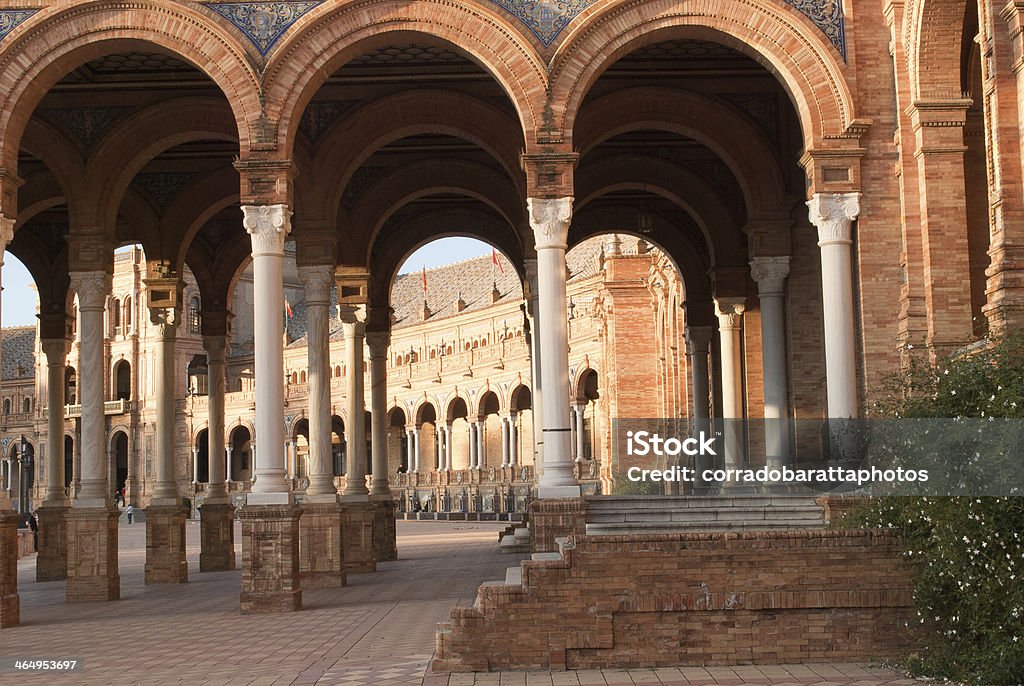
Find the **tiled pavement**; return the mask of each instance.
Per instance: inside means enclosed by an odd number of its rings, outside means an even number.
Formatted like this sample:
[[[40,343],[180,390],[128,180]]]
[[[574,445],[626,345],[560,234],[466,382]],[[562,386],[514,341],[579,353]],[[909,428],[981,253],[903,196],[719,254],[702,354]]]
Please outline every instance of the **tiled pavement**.
[[[85,671],[58,675],[0,673],[0,684],[109,684],[118,686],[179,684],[367,686],[403,684],[430,686],[529,686],[665,684],[689,685],[898,686],[921,683],[873,666],[816,665],[718,668],[696,668],[436,675],[426,673],[433,650],[435,623],[446,620],[452,606],[472,603],[478,585],[484,580],[504,578],[504,570],[522,558],[498,552],[496,523],[398,523],[400,561],[380,564],[377,574],[350,575],[348,588],[304,592],[302,612],[280,615],[241,616],[238,611],[240,572],[198,574],[199,525],[188,524],[190,582],[186,585],[146,587],[143,583],[145,525],[121,525],[120,567],[122,599],[113,603],[65,604],[63,582],[35,583],[33,557],[19,561],[22,625],[0,632],[0,657],[75,658],[84,660]]]

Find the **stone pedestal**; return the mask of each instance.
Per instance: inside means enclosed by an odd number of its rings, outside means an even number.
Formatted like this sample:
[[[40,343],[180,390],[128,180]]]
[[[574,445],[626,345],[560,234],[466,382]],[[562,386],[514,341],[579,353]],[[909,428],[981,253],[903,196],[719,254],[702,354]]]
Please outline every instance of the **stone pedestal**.
[[[565,499],[537,499],[531,502],[529,508],[530,552],[558,552],[556,539],[566,537],[578,537],[585,534],[586,525],[585,518],[586,504],[583,498],[569,498]]]
[[[20,621],[20,601],[17,589],[18,530],[19,514],[10,510],[3,510],[0,514],[0,628],[18,625]],[[10,505],[9,500],[6,505]]]
[[[151,506],[145,509],[146,542],[145,584],[186,583],[188,579],[188,570],[185,549],[185,510],[179,506]]]
[[[66,602],[84,602],[117,600],[120,596],[120,581],[118,571],[118,533],[117,522],[120,514],[118,510],[106,507],[92,508],[81,508],[73,507],[65,514],[67,539],[67,573]]]
[[[38,524],[39,528],[36,573],[36,582],[63,580],[67,578],[67,528],[65,517],[70,508],[59,506],[55,507],[43,505],[37,511]]]
[[[201,547],[199,569],[200,573],[235,570],[234,523],[234,506],[225,504],[203,504],[200,508]]]
[[[245,614],[300,611],[302,604],[299,568],[299,523],[302,510],[294,504],[275,505],[248,505],[238,510],[236,515],[242,524],[242,591],[240,595],[240,611]]]
[[[376,556],[374,546],[374,514],[371,504],[366,500],[353,502],[349,501],[342,502],[342,523],[343,557],[346,572],[351,573],[376,572]]]
[[[346,571],[344,565],[342,538],[343,538],[342,510],[336,501],[319,503],[303,502],[302,513],[299,522],[299,564],[301,587],[307,589],[341,587],[346,584]]]
[[[373,513],[373,532],[375,556],[378,562],[398,560],[398,555],[396,537],[396,506],[391,496],[374,499],[371,495],[371,506]]]

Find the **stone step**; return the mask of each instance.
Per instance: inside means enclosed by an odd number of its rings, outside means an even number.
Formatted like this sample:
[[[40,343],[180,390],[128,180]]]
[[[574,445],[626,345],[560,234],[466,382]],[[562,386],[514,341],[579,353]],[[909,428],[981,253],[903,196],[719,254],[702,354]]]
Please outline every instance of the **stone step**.
[[[715,521],[771,520],[776,519],[798,520],[802,519],[819,520],[822,516],[822,509],[818,506],[792,506],[758,507],[735,506],[715,508],[711,507],[655,510],[607,510],[587,511],[586,523],[640,522]]]
[[[750,507],[790,507],[797,506],[818,507],[815,502],[816,496],[777,494],[758,495],[739,495],[695,496],[591,496],[586,499],[588,513],[593,511],[622,510],[640,511],[659,510],[673,510],[695,508],[715,508],[741,506]]]
[[[826,526],[826,522],[820,518],[816,520],[806,519],[778,519],[749,521],[739,520],[659,522],[644,523],[640,522],[611,522],[585,525],[587,536],[647,534],[660,534],[727,531],[757,531],[770,530],[774,531],[822,528]]]
[[[500,540],[499,549],[503,553],[509,554],[530,553],[530,548],[529,541],[523,542],[519,540],[513,535],[506,535]]]
[[[522,586],[522,568],[519,566],[506,568],[506,572],[505,585],[510,586]]]
[[[559,552],[536,552],[531,555],[531,559],[537,561],[560,561],[564,559],[563,555]]]

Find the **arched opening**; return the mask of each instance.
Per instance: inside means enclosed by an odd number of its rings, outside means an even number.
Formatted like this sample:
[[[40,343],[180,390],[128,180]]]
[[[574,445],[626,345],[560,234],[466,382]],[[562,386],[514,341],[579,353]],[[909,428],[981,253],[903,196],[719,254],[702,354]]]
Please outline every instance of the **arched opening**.
[[[73,436],[65,435],[64,440],[64,487],[69,496],[71,487],[75,479],[74,460],[74,441]]]
[[[409,453],[410,441],[407,431],[407,420],[405,412],[400,407],[393,407],[388,414],[387,429],[387,436],[389,460],[389,474],[395,472],[401,474],[410,472],[410,457]]]
[[[196,436],[195,450],[197,451],[195,457],[195,481],[198,483],[209,483],[210,448],[209,437],[209,429],[202,429]]]
[[[229,439],[229,477],[230,481],[248,482],[252,480],[252,449],[251,444],[252,436],[247,426],[239,426],[232,430]]]
[[[451,469],[456,470],[466,469],[470,467],[471,445],[472,438],[470,431],[468,418],[469,413],[465,399],[456,396],[449,404],[447,412],[446,434],[446,450],[450,450],[450,454],[446,457],[446,462]]]
[[[189,395],[206,396],[209,394],[209,378],[208,361],[205,354],[196,354],[190,360],[187,368],[188,386],[188,391]]]
[[[77,375],[74,367],[68,366],[65,371],[65,402],[69,405],[73,405],[77,404]]]
[[[343,476],[346,472],[346,454],[345,429],[343,420],[339,416],[335,415],[331,417],[331,435],[333,472],[334,476]]]
[[[597,402],[600,397],[598,386],[598,373],[593,369],[586,369],[580,376],[576,385],[574,397],[574,403],[575,421],[574,434],[576,438],[576,444],[573,448],[574,457],[579,461],[597,459],[597,453],[595,449],[595,438],[598,434],[598,423]]]
[[[416,415],[415,425],[419,432],[418,444],[419,458],[419,471],[426,472],[438,469],[438,457],[437,442],[439,434],[438,427],[437,413],[433,405],[429,403],[424,403],[419,408]]]
[[[293,435],[294,447],[294,478],[301,479],[308,478],[310,473],[310,448],[309,421],[305,418],[300,418],[294,425]]]
[[[111,460],[113,464],[113,477],[114,486],[112,496],[126,491],[129,473],[129,443],[128,436],[124,431],[119,431],[115,433],[111,442]]]
[[[114,376],[115,380],[115,399],[128,401],[132,398],[131,366],[128,360],[121,360],[116,363]]]
[[[502,453],[502,434],[499,399],[495,392],[488,390],[481,397],[478,410],[479,424],[482,433],[481,442],[482,451],[479,462],[482,468],[500,465]]]
[[[533,441],[534,419],[532,408],[532,391],[525,385],[519,385],[510,392],[509,413],[510,421],[508,430],[510,434],[509,445],[509,463],[516,466],[532,465],[534,461]]]

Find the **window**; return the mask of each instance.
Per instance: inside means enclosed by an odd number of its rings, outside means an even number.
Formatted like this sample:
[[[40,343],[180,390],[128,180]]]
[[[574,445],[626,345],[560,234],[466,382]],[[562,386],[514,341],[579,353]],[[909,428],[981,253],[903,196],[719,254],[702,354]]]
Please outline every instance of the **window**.
[[[200,308],[200,299],[193,297],[190,303],[189,312],[189,327],[190,333],[196,335],[201,334],[202,326]]]
[[[114,298],[111,304],[111,319],[114,336],[120,334],[121,330],[121,304],[118,299]]]
[[[9,398],[5,398],[3,402],[3,415],[9,415],[11,410],[11,401]]]
[[[132,326],[132,298],[129,296],[124,299],[123,308],[123,325],[126,332],[130,331]]]
[[[31,398],[25,398],[23,402],[23,412],[27,414],[32,411]]]

